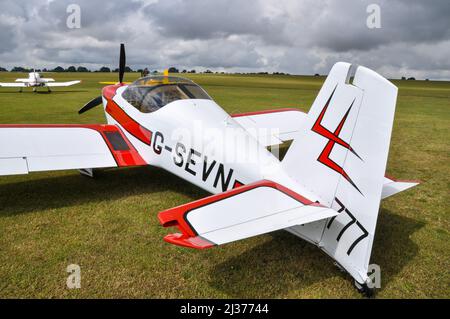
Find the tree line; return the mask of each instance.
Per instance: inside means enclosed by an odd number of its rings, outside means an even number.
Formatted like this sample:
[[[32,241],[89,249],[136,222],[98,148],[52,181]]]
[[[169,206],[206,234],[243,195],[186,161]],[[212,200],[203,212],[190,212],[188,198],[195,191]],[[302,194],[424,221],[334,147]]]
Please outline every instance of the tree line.
[[[23,72],[27,73],[35,71],[38,72],[118,72],[118,69],[111,69],[108,67],[104,66],[96,70],[91,70],[86,67],[82,66],[74,67],[76,66],[70,66],[66,68],[59,66],[54,68],[50,68],[36,69],[16,66],[9,70],[3,67],[0,67],[0,72]],[[140,72],[143,70],[137,70],[135,71],[128,66],[125,67],[125,72]]]

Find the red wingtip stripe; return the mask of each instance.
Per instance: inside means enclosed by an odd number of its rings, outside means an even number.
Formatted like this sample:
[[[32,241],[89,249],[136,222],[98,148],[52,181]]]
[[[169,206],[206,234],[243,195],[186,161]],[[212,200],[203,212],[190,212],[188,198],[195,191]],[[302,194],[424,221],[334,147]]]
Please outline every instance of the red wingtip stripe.
[[[295,199],[305,205],[309,205],[323,207],[320,203],[316,203],[281,185],[272,181],[267,180],[263,180],[250,184],[241,186],[222,193],[206,197],[199,200],[163,211],[158,214],[158,219],[163,227],[177,227],[181,232],[181,234],[170,234],[163,239],[167,242],[181,246],[200,249],[208,248],[214,245],[198,235],[196,231],[188,221],[186,217],[188,213],[198,207],[204,206],[211,203],[219,201],[237,194],[243,193],[252,189],[260,187],[270,187],[278,190]]]
[[[186,237],[181,234],[178,233],[174,234],[170,234],[164,237],[164,241],[171,244],[184,247],[198,249],[206,249],[215,246],[215,244],[199,236],[193,237]]]

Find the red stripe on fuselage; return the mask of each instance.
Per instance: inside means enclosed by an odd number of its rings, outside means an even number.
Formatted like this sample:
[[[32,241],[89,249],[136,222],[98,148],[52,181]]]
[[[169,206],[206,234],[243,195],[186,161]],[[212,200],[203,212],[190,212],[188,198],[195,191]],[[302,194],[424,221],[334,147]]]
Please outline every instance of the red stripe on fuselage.
[[[145,144],[150,146],[151,142],[152,132],[141,125],[126,113],[117,103],[113,101],[113,97],[114,97],[118,88],[123,85],[117,85],[108,86],[103,89],[103,96],[107,101],[106,112],[114,118],[126,131]]]

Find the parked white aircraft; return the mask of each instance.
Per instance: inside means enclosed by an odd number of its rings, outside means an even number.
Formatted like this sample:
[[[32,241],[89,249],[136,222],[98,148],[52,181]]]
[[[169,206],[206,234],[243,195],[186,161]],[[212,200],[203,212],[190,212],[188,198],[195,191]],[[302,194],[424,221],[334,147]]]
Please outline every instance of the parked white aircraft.
[[[23,87],[33,87],[33,92],[36,92],[37,87],[47,87],[49,93],[51,92],[50,87],[62,87],[69,86],[77,84],[81,82],[80,80],[71,81],[67,82],[54,82],[55,80],[51,78],[42,78],[38,72],[32,71],[34,72],[30,72],[28,78],[20,78],[16,79],[14,83],[4,83],[0,82],[0,87],[18,87],[20,88],[19,92],[22,92]]]
[[[172,244],[199,249],[203,249],[282,229],[287,231],[316,245],[333,259],[354,278],[356,286],[367,294],[371,293],[368,270],[378,213],[381,200],[419,184],[385,177],[385,173],[398,88],[378,74],[364,67],[353,68],[349,63],[336,63],[307,115],[296,109],[281,109],[259,112],[229,115],[200,87],[188,79],[166,76],[144,77],[127,86],[122,82],[125,64],[125,52],[122,44],[118,83],[104,87],[102,95],[89,102],[80,110],[80,114],[98,105],[103,105],[108,125],[0,125],[0,175],[23,174],[39,171],[71,169],[82,169],[84,173],[92,174],[92,168],[152,165],[167,170],[214,195],[161,212],[157,215],[163,227],[177,227],[181,233],[167,235],[164,239]],[[266,147],[282,144],[287,141],[293,141],[281,162]]]

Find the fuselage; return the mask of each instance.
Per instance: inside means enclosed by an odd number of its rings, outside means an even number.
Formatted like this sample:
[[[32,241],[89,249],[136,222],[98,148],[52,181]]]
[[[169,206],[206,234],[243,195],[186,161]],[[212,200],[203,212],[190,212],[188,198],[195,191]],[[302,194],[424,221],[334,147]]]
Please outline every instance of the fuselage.
[[[38,72],[30,72],[28,76],[28,78],[18,79],[17,78],[16,82],[20,82],[24,83],[27,87],[40,87],[45,86],[45,84],[55,80],[47,78],[42,78]]]
[[[152,113],[142,113],[123,98],[122,93],[127,89],[127,85],[114,85],[103,88],[103,103],[108,124],[118,125],[124,132],[146,162],[150,165],[162,168],[213,194],[220,193],[247,184],[266,179],[282,184],[314,201],[318,198],[289,177],[284,171],[279,160],[263,146],[216,103],[212,100],[200,99],[191,99],[175,101]]]

